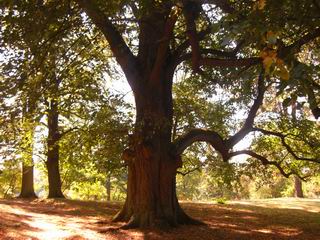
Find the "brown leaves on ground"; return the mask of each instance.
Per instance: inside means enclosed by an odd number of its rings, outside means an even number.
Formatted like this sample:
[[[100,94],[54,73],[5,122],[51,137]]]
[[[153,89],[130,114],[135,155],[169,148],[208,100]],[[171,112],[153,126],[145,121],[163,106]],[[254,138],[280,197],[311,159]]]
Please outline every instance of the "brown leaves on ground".
[[[77,240],[88,239],[97,240],[101,239],[142,240],[148,239],[163,240],[181,240],[185,239],[198,240],[251,239],[281,239],[286,240],[293,239],[310,240],[320,239],[320,200],[296,199],[277,199],[253,201],[234,201],[224,205],[204,203],[182,203],[183,208],[193,217],[204,222],[206,226],[181,226],[165,232],[146,230],[119,230],[120,224],[110,223],[111,217],[121,208],[121,203],[109,203],[67,200],[29,200],[14,199],[10,200],[0,200],[0,239],[34,239],[49,240],[62,239]]]

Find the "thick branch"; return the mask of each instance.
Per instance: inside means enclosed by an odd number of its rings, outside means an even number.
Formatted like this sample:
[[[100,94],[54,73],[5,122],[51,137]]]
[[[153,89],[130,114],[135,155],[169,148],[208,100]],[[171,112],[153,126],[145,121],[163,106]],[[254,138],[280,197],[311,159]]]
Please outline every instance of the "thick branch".
[[[174,144],[175,154],[177,155],[181,155],[185,149],[192,145],[195,142],[199,142],[201,141],[209,143],[214,148],[220,153],[225,161],[228,159],[228,151],[222,138],[219,134],[213,131],[206,130],[200,129],[194,129],[192,130],[191,130],[186,134],[178,138],[173,144]]]
[[[320,109],[317,102],[316,97],[311,85],[308,83],[304,83],[304,84],[308,98],[308,102],[311,110],[315,118],[318,119],[320,116]]]
[[[234,67],[251,66],[259,64],[261,61],[261,59],[257,57],[252,57],[250,58],[242,58],[228,59],[208,58],[201,58],[199,61],[199,65],[205,66],[218,67]]]
[[[264,84],[264,74],[260,73],[258,80],[258,88],[257,92],[258,92],[257,96],[250,110],[243,126],[238,132],[227,140],[226,143],[229,149],[231,148],[240,141],[250,132],[251,132],[257,112],[262,104],[263,102],[264,95],[266,88]]]
[[[158,47],[156,60],[151,74],[153,80],[154,79],[158,79],[160,78],[155,76],[160,76],[160,72],[166,60],[167,52],[169,45],[170,41],[172,37],[175,24],[178,18],[178,14],[176,13],[176,9],[173,9],[169,17],[166,22],[164,31],[163,36],[160,43]]]
[[[189,39],[180,44],[173,53],[172,55],[175,60],[175,66],[179,65],[182,62],[186,60],[191,59],[192,53],[188,53],[184,54],[190,45],[190,43]],[[207,28],[197,33],[197,39],[200,41],[204,39],[211,31],[211,26],[210,24]]]
[[[199,66],[224,67],[235,67],[248,66],[255,65],[261,62],[261,59],[256,57],[248,58],[242,58],[238,59],[236,58],[232,59],[228,59],[210,58],[209,57],[203,58],[201,55],[202,50],[201,50],[199,45],[199,41],[196,29],[195,17],[195,13],[186,5],[184,8],[184,15],[186,20],[187,28],[187,34],[191,48],[191,53],[192,65],[194,72],[199,72]],[[237,47],[235,51],[240,51]]]
[[[286,136],[284,134],[277,132],[275,132],[259,128],[255,128],[251,129],[254,131],[258,131],[266,135],[269,135],[279,137],[281,140],[282,144],[286,149],[296,160],[307,161],[311,162],[320,163],[320,160],[314,158],[310,158],[300,157],[296,154],[289,144],[287,144],[285,140]]]
[[[134,79],[138,79],[138,63],[135,57],[127,45],[119,32],[105,14],[100,10],[95,1],[89,0],[77,0],[77,2],[91,19],[94,23],[102,32],[106,38],[115,57],[117,61],[120,65],[126,76],[129,83],[130,83],[131,87],[135,87]]]
[[[280,48],[279,54],[278,54],[280,58],[284,58],[285,57],[289,54],[298,52],[302,46],[310,42],[319,37],[320,37],[320,28],[318,28],[312,32],[305,35],[290,45],[282,48],[281,50]]]
[[[199,71],[199,67],[200,65],[199,61],[201,57],[200,52],[199,42],[197,34],[196,25],[195,21],[197,13],[194,13],[192,8],[188,5],[191,2],[187,2],[184,6],[183,11],[186,20],[187,30],[186,34],[187,34],[192,51],[191,53],[192,55],[192,66],[194,71],[197,72]]]
[[[236,59],[236,56],[239,51],[242,47],[244,43],[244,42],[242,39],[232,51],[223,51],[215,49],[210,49],[206,48],[201,50],[201,53],[206,54],[214,55],[214,56],[227,58]]]

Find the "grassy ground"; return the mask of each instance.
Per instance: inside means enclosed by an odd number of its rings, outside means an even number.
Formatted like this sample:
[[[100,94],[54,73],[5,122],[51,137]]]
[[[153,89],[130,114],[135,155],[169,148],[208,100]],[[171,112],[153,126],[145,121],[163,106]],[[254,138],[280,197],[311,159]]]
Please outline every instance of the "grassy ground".
[[[192,216],[204,222],[206,226],[183,226],[164,232],[145,230],[118,230],[119,224],[114,224],[109,222],[111,218],[119,209],[122,204],[118,203],[87,202],[68,200],[35,200],[31,201],[16,199],[12,200],[0,200],[0,239],[39,239],[44,240],[67,239],[71,240],[90,239],[94,240],[105,239],[117,239],[121,240],[130,239],[180,240],[184,239],[193,240],[219,240],[230,239],[239,240],[258,239],[315,240],[320,239],[320,200],[275,199],[251,201],[233,201],[223,205],[211,203],[182,203],[183,208]]]

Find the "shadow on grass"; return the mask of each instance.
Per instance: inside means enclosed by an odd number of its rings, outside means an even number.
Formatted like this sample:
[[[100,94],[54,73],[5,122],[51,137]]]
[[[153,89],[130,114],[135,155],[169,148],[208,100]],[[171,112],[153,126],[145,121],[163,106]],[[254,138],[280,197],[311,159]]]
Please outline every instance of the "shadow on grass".
[[[182,203],[182,206],[186,211],[191,216],[207,224],[204,226],[181,226],[165,232],[153,230],[123,230],[117,229],[121,224],[110,223],[111,218],[121,207],[122,203],[113,203],[93,202],[70,200],[39,200],[29,201],[16,199],[14,200],[0,200],[0,204],[4,204],[13,208],[19,208],[25,211],[34,213],[61,217],[58,224],[68,226],[72,222],[74,218],[82,218],[82,222],[78,222],[80,229],[87,229],[103,234],[104,239],[133,239],[160,240],[164,239],[172,240],[197,239],[201,240],[248,239],[274,239],[287,240],[291,239],[312,240],[320,239],[320,214],[318,210],[320,206],[319,202],[304,203],[299,201],[289,203],[287,209],[285,200],[278,203],[273,203],[265,201],[250,202],[250,204],[237,203],[221,205],[213,204],[187,203]],[[17,228],[29,231],[39,231],[39,229],[28,226],[24,223]],[[83,238],[82,235],[74,235],[64,239],[96,239],[94,238]],[[89,218],[94,216],[99,217],[100,221],[95,220],[89,222]],[[11,223],[10,215],[3,221]],[[33,221],[25,216],[24,222]],[[14,219],[20,216],[13,216]]]

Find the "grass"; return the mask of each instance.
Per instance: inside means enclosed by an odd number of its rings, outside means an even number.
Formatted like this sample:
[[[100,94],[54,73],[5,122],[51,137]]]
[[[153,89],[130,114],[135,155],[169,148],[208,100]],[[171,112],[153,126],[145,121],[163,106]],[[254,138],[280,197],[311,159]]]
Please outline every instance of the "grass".
[[[234,239],[238,240],[259,239],[290,239],[313,240],[320,239],[320,200],[284,198],[282,199],[275,199],[244,201],[228,201],[223,204],[211,203],[199,203],[185,202],[181,204],[189,215],[204,222],[206,226],[181,226],[165,232],[146,230],[117,230],[120,224],[110,223],[111,217],[121,208],[121,203],[107,203],[88,201],[62,200],[35,200],[31,201],[18,199],[8,200],[0,199],[0,239],[39,239],[44,240],[65,239],[74,240],[91,239],[96,240],[103,239],[140,240],[144,239],[157,240],[163,239],[174,240],[182,240],[186,239],[197,240],[215,240]]]

